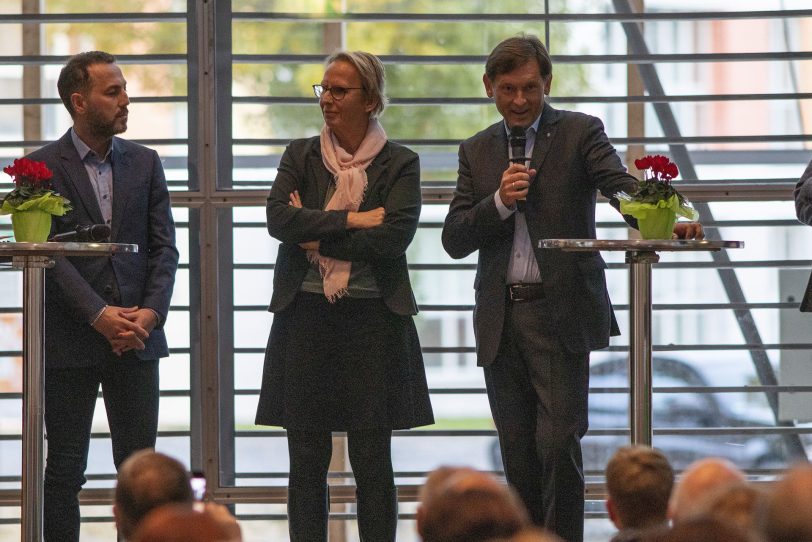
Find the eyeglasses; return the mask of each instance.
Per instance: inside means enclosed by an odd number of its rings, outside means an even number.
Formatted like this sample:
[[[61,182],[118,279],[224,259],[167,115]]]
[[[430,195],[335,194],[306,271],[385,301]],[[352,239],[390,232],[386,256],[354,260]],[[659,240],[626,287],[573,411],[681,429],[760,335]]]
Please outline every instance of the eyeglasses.
[[[320,99],[325,92],[329,92],[334,100],[339,101],[344,98],[349,90],[361,90],[363,87],[340,87],[342,86],[325,87],[319,84],[312,85],[314,95]]]

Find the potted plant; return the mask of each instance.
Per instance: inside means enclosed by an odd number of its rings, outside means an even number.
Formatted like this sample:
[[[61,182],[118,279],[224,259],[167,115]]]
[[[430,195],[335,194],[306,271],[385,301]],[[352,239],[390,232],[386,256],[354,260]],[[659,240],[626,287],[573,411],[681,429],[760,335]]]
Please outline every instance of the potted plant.
[[[635,161],[635,166],[645,174],[644,180],[639,183],[638,189],[634,194],[621,193],[617,194],[620,204],[620,211],[637,219],[639,231],[643,239],[671,239],[674,225],[679,216],[694,220],[698,219],[698,213],[685,198],[673,187],[672,182],[679,172],[677,166],[664,155],[649,155]]]
[[[61,216],[72,209],[70,201],[52,190],[50,180],[54,173],[43,163],[23,158],[14,160],[13,165],[5,167],[2,171],[11,176],[15,185],[14,189],[3,197],[0,207],[0,214],[10,214],[16,242],[46,242],[51,228],[52,216]]]

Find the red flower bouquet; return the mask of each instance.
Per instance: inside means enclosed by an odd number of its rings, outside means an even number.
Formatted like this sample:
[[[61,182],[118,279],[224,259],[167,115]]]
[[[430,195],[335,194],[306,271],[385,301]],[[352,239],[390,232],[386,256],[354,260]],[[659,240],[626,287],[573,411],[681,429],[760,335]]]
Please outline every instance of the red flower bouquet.
[[[11,214],[16,241],[45,241],[50,230],[51,215],[61,216],[72,209],[70,201],[52,190],[50,180],[54,173],[43,163],[24,158],[14,160],[13,165],[6,167],[2,170],[12,178],[16,187],[1,199],[0,214]]]
[[[637,219],[641,235],[646,239],[670,239],[678,215],[696,221],[698,214],[688,201],[672,186],[672,181],[679,173],[677,166],[666,157],[661,155],[654,155],[635,160],[635,166],[644,172],[645,178],[639,184],[638,190],[632,194],[621,193],[617,195],[620,202],[620,209],[623,214],[631,215]]]

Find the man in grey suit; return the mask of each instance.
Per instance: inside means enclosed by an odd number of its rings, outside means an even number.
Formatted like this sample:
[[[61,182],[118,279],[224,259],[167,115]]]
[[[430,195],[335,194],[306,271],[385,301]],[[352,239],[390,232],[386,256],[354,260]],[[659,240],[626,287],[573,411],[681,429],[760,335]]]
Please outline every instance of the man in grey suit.
[[[583,540],[584,482],[580,440],[587,430],[589,351],[607,346],[610,335],[619,334],[605,284],[605,263],[598,252],[543,251],[537,248],[538,240],[546,238],[595,238],[596,190],[612,200],[617,192],[635,190],[638,181],[625,171],[598,118],[553,108],[543,102],[552,82],[552,63],[544,45],[534,36],[523,35],[502,41],[489,56],[483,81],[487,93],[504,119],[460,144],[458,183],[442,233],[443,246],[452,258],[462,258],[478,250],[474,317],[478,364],[484,367],[488,397],[499,436],[506,476],[528,508],[534,522],[573,542]],[[526,136],[525,156],[530,156],[529,163],[510,163],[508,135],[518,125]],[[679,224],[674,231],[680,237],[702,236],[699,224]],[[517,199],[527,201],[517,209]]]
[[[796,215],[799,221],[808,225],[812,225],[812,160],[810,162],[802,175],[794,190],[794,197],[796,209]]]
[[[45,162],[53,172],[53,188],[71,200],[74,210],[55,220],[53,233],[73,231],[79,226],[105,224],[111,227],[111,242],[138,244],[137,254],[114,254],[108,257],[57,258],[54,268],[46,271],[45,346],[45,425],[48,446],[44,488],[44,533],[46,541],[78,541],[80,520],[78,494],[84,484],[93,415],[98,391],[101,385],[112,441],[114,463],[117,469],[134,450],[155,447],[159,404],[158,359],[169,355],[163,326],[168,312],[178,260],[169,196],[161,162],[155,151],[113,136],[126,130],[129,102],[124,78],[112,55],[96,51],[73,56],[61,71],[58,82],[59,95],[73,118],[73,126],[62,138],[30,154],[31,159]]]

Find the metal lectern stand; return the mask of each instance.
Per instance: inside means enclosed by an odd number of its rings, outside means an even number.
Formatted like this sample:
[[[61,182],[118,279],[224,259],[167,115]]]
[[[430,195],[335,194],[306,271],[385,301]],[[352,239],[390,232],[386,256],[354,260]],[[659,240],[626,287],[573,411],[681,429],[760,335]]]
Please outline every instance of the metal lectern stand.
[[[138,251],[138,245],[107,243],[7,243],[0,243],[0,261],[12,260],[12,267],[23,270],[23,353],[22,434],[21,539],[26,542],[38,542],[42,540],[43,522],[43,419],[44,371],[44,285],[45,269],[54,266],[53,256],[93,257],[106,256],[113,253],[133,253]]]
[[[673,240],[605,240],[583,239],[547,239],[539,241],[540,248],[559,249],[569,251],[626,251],[626,261],[630,266],[629,282],[630,338],[630,356],[629,371],[631,443],[652,446],[652,331],[651,327],[652,305],[652,286],[651,265],[659,261],[658,251],[716,251],[729,248],[742,248],[744,243],[739,241]]]

